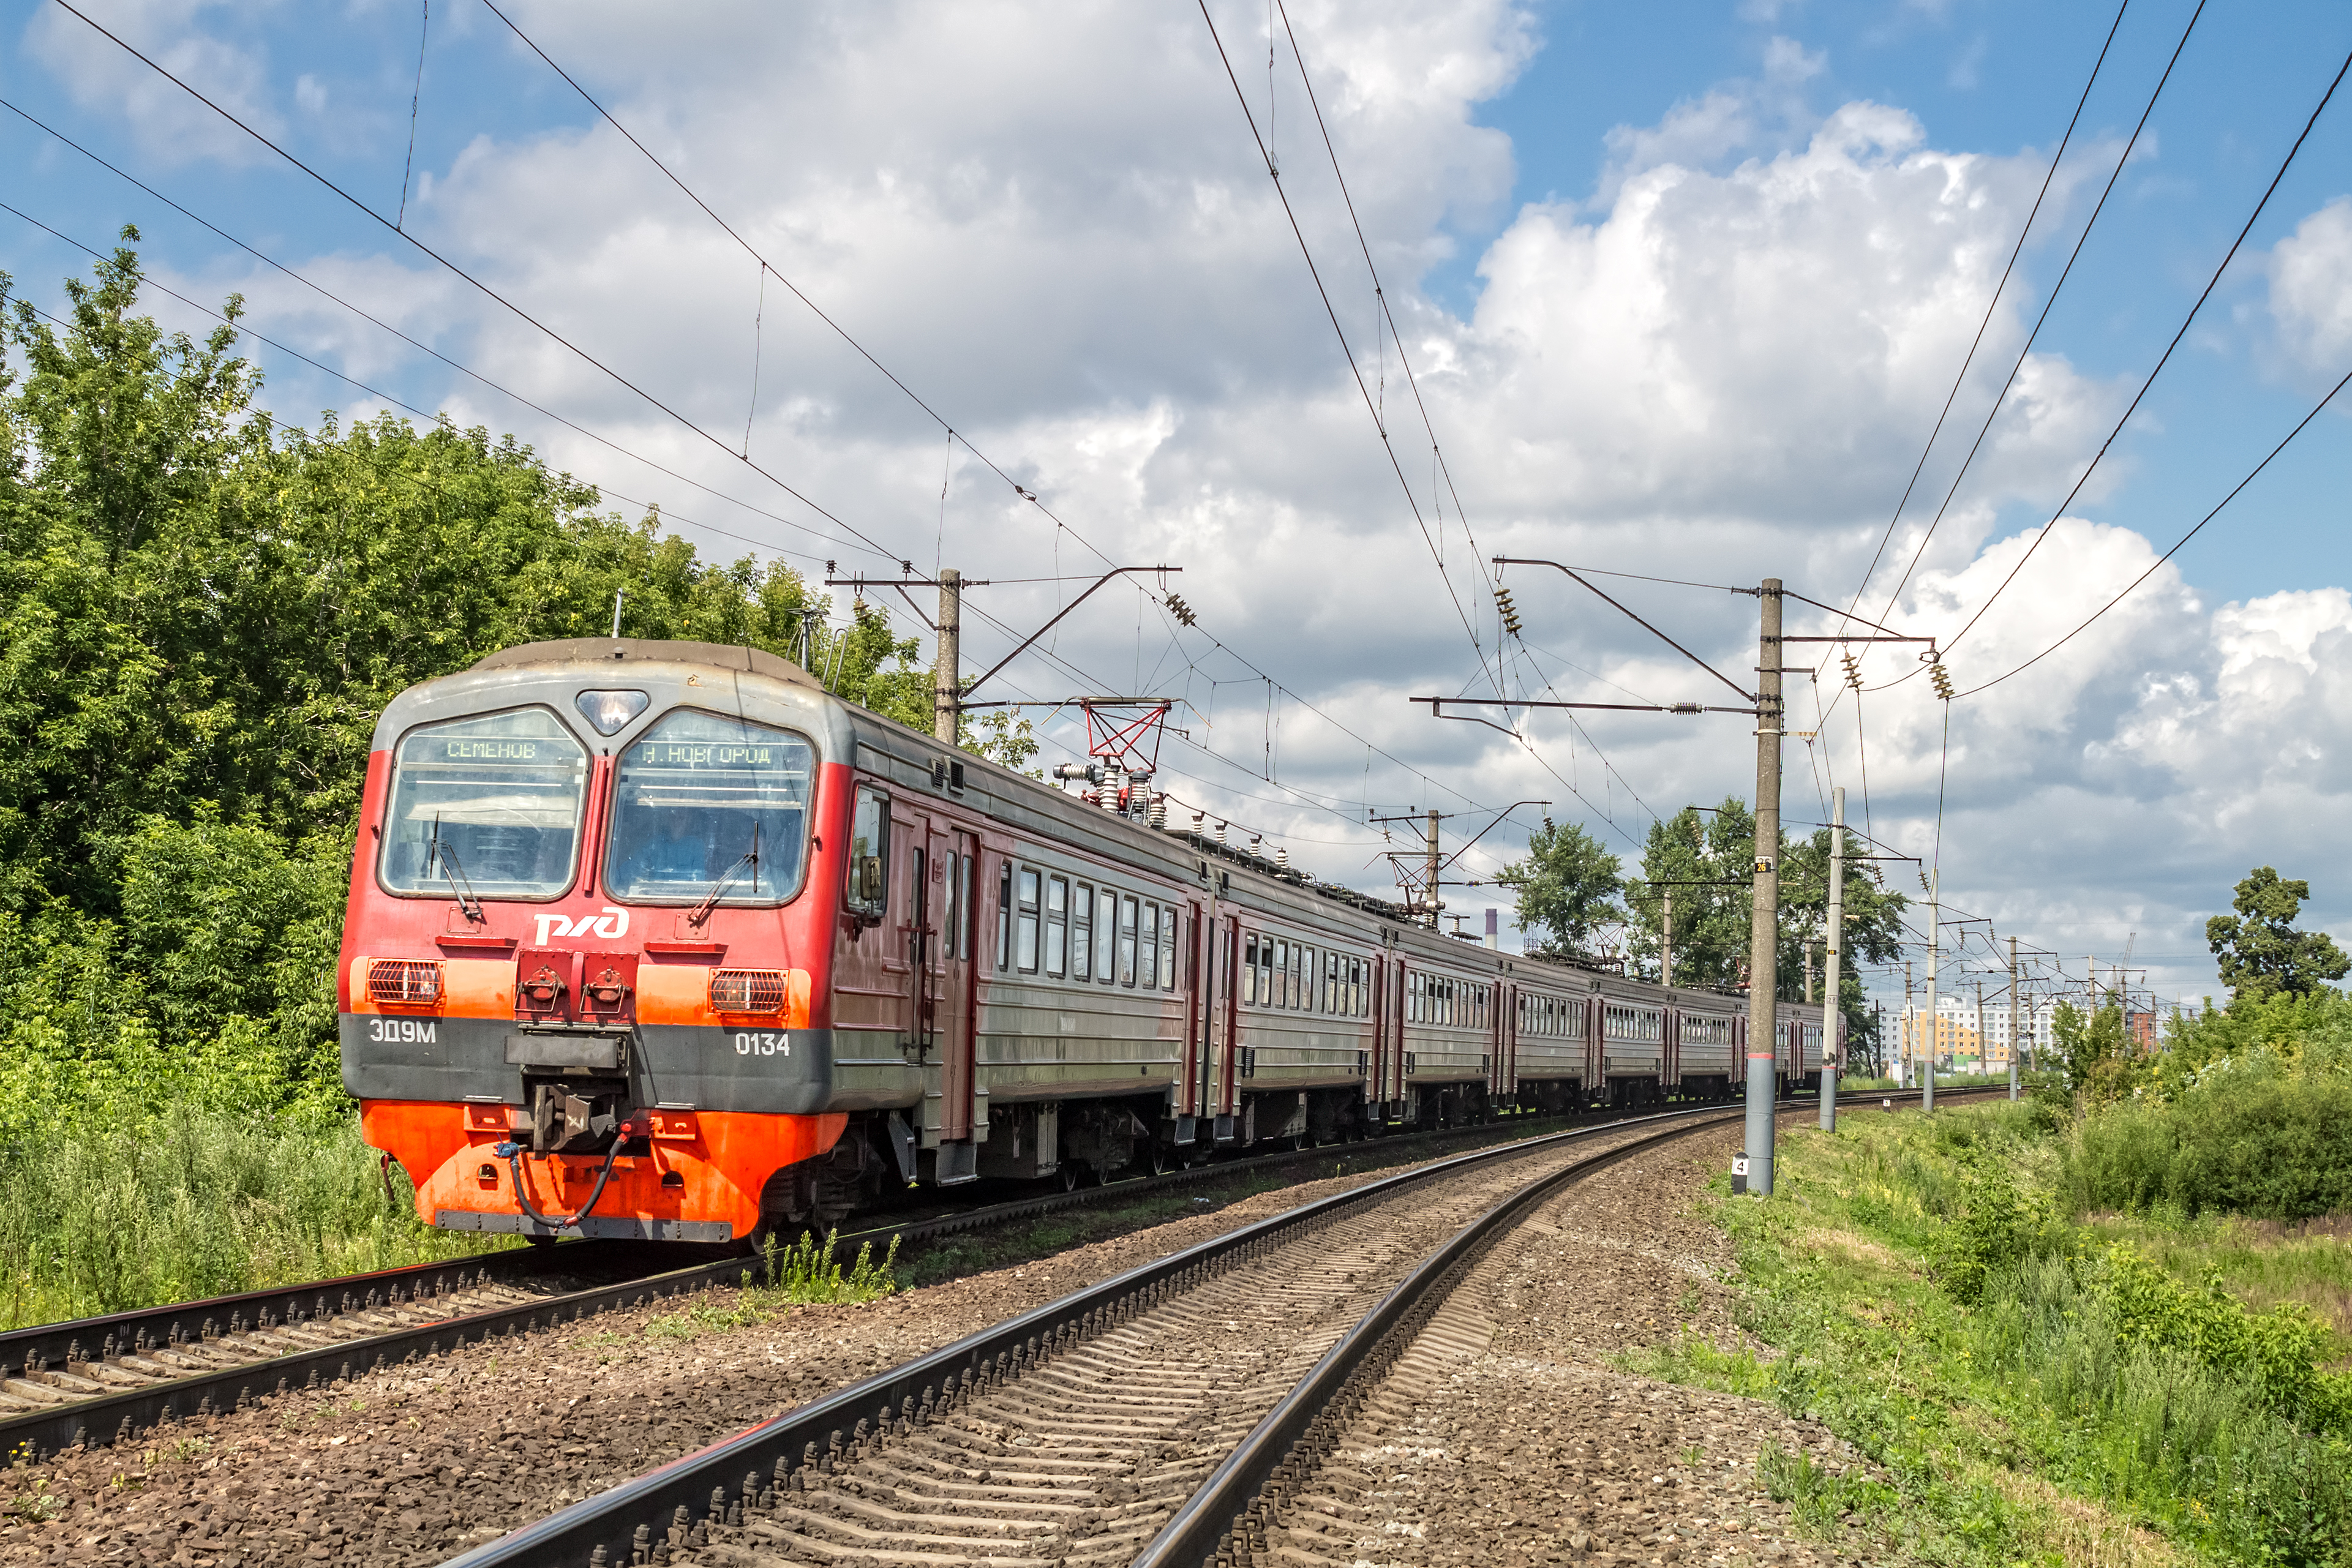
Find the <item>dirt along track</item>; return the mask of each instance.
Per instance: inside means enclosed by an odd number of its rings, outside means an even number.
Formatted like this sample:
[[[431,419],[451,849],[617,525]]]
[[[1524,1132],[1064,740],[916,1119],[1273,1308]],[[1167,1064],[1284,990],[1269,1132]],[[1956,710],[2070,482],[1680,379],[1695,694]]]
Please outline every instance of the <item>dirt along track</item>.
[[[614,1312],[511,1343],[472,1347],[315,1391],[295,1390],[242,1411],[175,1422],[131,1448],[90,1448],[11,1470],[0,1504],[0,1563],[270,1564],[338,1561],[434,1564],[508,1530],[800,1403],[1126,1269],[1312,1199],[1395,1173],[1394,1167],[1294,1186],[1068,1251],[858,1306],[805,1307],[749,1322],[739,1292],[717,1289],[696,1302]],[[1614,1140],[1604,1132],[1565,1146],[1581,1156]]]
[[[1474,1266],[1341,1432],[1336,1448],[1278,1509],[1251,1562],[1377,1568],[1432,1563],[1773,1564],[1814,1568],[1859,1560],[1862,1543],[1806,1542],[1757,1482],[1756,1456],[1768,1439],[1839,1469],[1855,1460],[1818,1425],[1791,1421],[1771,1404],[1660,1383],[1620,1369],[1616,1358],[1690,1333],[1729,1351],[1746,1340],[1730,1317],[1731,1245],[1700,1213],[1699,1194],[1740,1145],[1738,1124],[1711,1128],[1634,1156],[1548,1199]],[[1810,1124],[1802,1111],[1783,1124]]]

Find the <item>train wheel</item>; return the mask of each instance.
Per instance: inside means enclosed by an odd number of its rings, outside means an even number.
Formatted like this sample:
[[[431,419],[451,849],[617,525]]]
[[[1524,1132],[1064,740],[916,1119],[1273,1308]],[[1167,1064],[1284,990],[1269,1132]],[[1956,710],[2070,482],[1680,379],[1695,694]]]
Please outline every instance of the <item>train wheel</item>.
[[[1057,1168],[1060,1188],[1064,1193],[1074,1192],[1080,1186],[1081,1175],[1077,1162],[1074,1160],[1062,1160]]]

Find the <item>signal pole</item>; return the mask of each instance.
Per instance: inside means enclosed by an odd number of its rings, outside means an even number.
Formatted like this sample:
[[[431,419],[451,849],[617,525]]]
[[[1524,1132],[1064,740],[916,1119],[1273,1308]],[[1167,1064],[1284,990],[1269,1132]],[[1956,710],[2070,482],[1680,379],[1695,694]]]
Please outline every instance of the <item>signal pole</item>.
[[[1746,1092],[1745,1141],[1750,1195],[1768,1197],[1772,1191],[1777,1043],[1777,978],[1782,714],[1782,580],[1765,578],[1760,586],[1754,859]]]
[[[1663,898],[1663,930],[1661,972],[1661,984],[1669,988],[1673,986],[1672,973],[1673,942],[1672,895],[1670,887],[1664,891]]]
[[[950,746],[957,745],[962,693],[960,671],[960,637],[961,573],[953,569],[940,569],[938,574],[939,611],[936,637],[934,724],[936,738]]]
[[[1934,1083],[1939,1020],[1938,1005],[1939,921],[1939,868],[1930,871],[1927,989],[1927,1019],[1928,1037],[1927,1062],[1922,1080],[1923,1089],[1922,1110],[1931,1113],[1934,1107]]]
[[[1820,1093],[1820,1125],[1822,1131],[1835,1131],[1837,1081],[1842,1054],[1839,1046],[1839,1025],[1842,1020],[1843,886],[1844,873],[1843,818],[1844,788],[1835,787],[1832,789],[1831,864],[1826,916],[1828,934],[1824,955],[1823,1025],[1824,1039]]]
[[[1427,884],[1431,930],[1439,929],[1439,914],[1444,908],[1440,894],[1440,881],[1442,863],[1439,837],[1440,812],[1433,809],[1427,810],[1425,820],[1425,852],[1427,869]]]
[[[2020,1098],[2020,1054],[2021,1046],[2017,965],[2017,939],[2012,936],[2009,940],[2009,971],[2011,997],[2011,1044],[2009,1066],[2009,1098],[2013,1102]]]

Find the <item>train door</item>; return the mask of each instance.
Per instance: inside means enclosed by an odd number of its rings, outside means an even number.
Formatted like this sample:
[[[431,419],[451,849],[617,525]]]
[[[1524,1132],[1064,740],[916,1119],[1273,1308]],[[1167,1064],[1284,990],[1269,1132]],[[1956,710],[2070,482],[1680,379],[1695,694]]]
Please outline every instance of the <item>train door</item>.
[[[1240,996],[1239,974],[1242,958],[1242,932],[1238,915],[1224,916],[1218,940],[1223,951],[1217,955],[1222,979],[1211,1013],[1213,1030],[1211,1059],[1213,1070],[1204,1113],[1214,1116],[1215,1138],[1222,1143],[1237,1136],[1239,1101],[1235,1080],[1239,1065]]]
[[[1506,1045],[1507,1033],[1503,1015],[1504,988],[1498,982],[1486,987],[1488,1001],[1486,1051],[1489,1068],[1487,1087],[1490,1105],[1499,1107],[1511,1091],[1513,1079]]]
[[[921,969],[923,1027],[928,1054],[940,1064],[941,1141],[974,1139],[978,1093],[972,965],[978,847],[975,835],[936,819],[927,819],[924,850],[927,863],[918,920],[929,934]]]
[[[1680,1079],[1680,1033],[1681,1015],[1679,1009],[1669,1002],[1662,1007],[1661,1037],[1661,1089],[1669,1091],[1678,1087]]]
[[[1583,1087],[1587,1101],[1596,1103],[1605,1102],[1608,1092],[1605,1050],[1606,1001],[1601,996],[1589,996],[1586,1003],[1585,1057]]]
[[[1210,1073],[1213,1014],[1218,967],[1215,962],[1216,917],[1202,901],[1192,900],[1190,905],[1185,1042],[1176,1108],[1179,1118],[1191,1118],[1204,1113],[1207,1081]],[[1191,1142],[1192,1129],[1180,1121],[1176,1137],[1181,1144]]]

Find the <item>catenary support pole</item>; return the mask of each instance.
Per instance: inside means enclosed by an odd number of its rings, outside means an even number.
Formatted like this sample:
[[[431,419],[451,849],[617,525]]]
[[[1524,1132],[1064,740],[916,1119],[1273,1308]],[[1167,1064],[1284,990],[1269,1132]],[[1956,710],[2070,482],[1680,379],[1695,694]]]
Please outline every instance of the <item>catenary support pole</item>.
[[[1425,901],[1428,906],[1430,929],[1440,930],[1440,913],[1444,906],[1439,894],[1442,862],[1439,841],[1440,813],[1433,809],[1427,811],[1425,831],[1426,891]]]
[[[2016,936],[2009,938],[2009,965],[2011,1019],[2009,1062],[2009,1098],[2013,1102],[2020,1098],[2020,1056],[2023,1046],[2019,999]]]
[[[1842,959],[1843,931],[1844,837],[1843,832],[1844,789],[1841,786],[1832,789],[1830,878],[1827,899],[1823,988],[1823,1041],[1820,1096],[1820,1127],[1825,1131],[1835,1131],[1838,1074],[1843,1063],[1840,1035],[1843,1018],[1842,1010]]]
[[[1939,869],[1930,871],[1928,910],[1927,997],[1927,1054],[1922,1078],[1922,1110],[1931,1112],[1934,1107],[1934,1092],[1939,1028],[1938,975],[1939,955]]]
[[[1671,988],[1673,983],[1673,964],[1674,940],[1672,892],[1669,888],[1664,891],[1663,902],[1661,984]]]
[[[1748,1193],[1762,1197],[1771,1194],[1778,1035],[1777,1001],[1780,817],[1781,775],[1782,583],[1768,578],[1760,584],[1754,860],[1746,1089],[1745,1145],[1748,1166]]]
[[[960,631],[961,574],[953,569],[942,569],[938,572],[939,607],[935,677],[934,737],[950,747],[958,744],[962,687],[960,670]]]
[[[1916,1050],[1916,1023],[1914,1017],[1915,995],[1913,963],[1907,958],[1905,962],[1905,1009],[1898,1021],[1899,1039],[1895,1077],[1897,1089],[1912,1087],[1912,1064]]]

